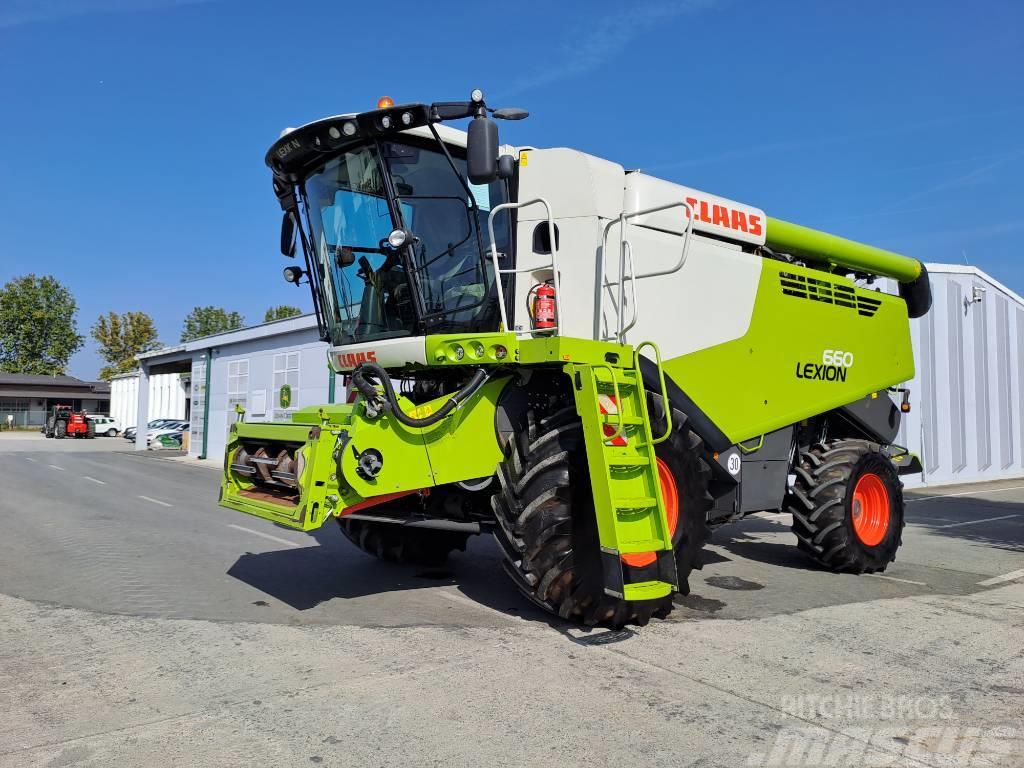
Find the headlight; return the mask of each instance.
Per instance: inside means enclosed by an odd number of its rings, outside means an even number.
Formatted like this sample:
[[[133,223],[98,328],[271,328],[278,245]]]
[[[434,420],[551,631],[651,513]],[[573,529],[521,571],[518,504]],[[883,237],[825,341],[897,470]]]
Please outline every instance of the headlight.
[[[408,234],[405,230],[397,229],[390,233],[387,239],[390,246],[397,249],[404,245],[408,239]]]

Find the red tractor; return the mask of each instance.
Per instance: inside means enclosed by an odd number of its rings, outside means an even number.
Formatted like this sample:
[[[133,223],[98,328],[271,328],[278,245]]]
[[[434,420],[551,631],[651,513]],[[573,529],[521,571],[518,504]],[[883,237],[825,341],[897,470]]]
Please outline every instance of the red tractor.
[[[76,411],[69,405],[54,405],[45,425],[44,433],[47,438],[53,438],[62,439],[68,436],[79,438],[93,438],[95,434],[94,425],[84,412]]]

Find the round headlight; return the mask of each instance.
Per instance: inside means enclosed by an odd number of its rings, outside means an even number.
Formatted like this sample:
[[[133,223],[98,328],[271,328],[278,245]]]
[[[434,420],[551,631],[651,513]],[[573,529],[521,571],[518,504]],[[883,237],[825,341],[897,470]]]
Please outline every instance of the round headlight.
[[[341,133],[336,126],[331,126],[328,132],[331,138],[336,140],[341,137]]]
[[[453,346],[453,353],[456,360],[460,360],[464,359],[465,355],[465,349],[461,345],[457,344]]]
[[[400,119],[403,124],[407,126],[411,125],[413,121],[413,116],[411,112],[403,112]]]
[[[382,128],[387,129],[391,127],[392,123],[390,115],[386,115],[381,118],[380,123]]]
[[[342,127],[342,132],[347,136],[353,136],[357,130],[357,125],[353,122],[345,122]]]
[[[471,93],[471,100],[476,103],[482,102],[484,98],[483,93],[481,89],[474,89]]]
[[[390,233],[387,239],[390,246],[394,248],[398,248],[405,244],[407,240],[407,232],[401,229],[396,229]]]

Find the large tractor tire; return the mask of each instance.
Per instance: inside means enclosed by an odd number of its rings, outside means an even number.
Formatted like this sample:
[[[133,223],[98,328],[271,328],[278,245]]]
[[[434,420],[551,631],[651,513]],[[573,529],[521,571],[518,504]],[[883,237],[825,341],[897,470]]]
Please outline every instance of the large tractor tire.
[[[469,534],[455,531],[405,527],[398,523],[377,522],[341,517],[337,519],[343,534],[361,550],[384,561],[429,566],[436,566],[444,563],[453,550],[465,551]]]
[[[798,540],[798,546],[819,564],[836,572],[867,573],[882,571],[892,562],[901,543],[904,515],[903,487],[893,462],[878,444],[860,440],[839,440],[816,445],[801,452],[795,471],[796,479],[787,507],[793,518],[793,530]]]
[[[507,444],[505,461],[499,466],[500,491],[491,498],[498,525],[496,537],[506,556],[505,568],[521,592],[535,604],[565,619],[615,628],[632,623],[644,626],[652,617],[663,618],[673,609],[672,596],[650,601],[631,602],[604,594],[598,535],[582,427],[574,405],[542,418],[528,410],[524,428]],[[699,566],[699,553],[709,535],[705,516],[712,501],[707,489],[711,471],[702,458],[702,441],[688,428],[684,414],[673,409],[673,430],[670,438],[657,447],[659,477],[675,548],[680,593],[689,593],[688,578],[693,568]],[[654,565],[641,555],[624,564],[629,581],[640,581],[645,574],[654,579]],[[648,395],[649,410],[656,433],[665,413],[659,396]]]
[[[67,435],[67,425],[65,421],[61,420],[57,420],[54,427],[54,435],[56,439],[64,439]]]
[[[95,438],[95,425],[91,421],[87,423],[86,431],[84,437],[88,439],[92,439]]]

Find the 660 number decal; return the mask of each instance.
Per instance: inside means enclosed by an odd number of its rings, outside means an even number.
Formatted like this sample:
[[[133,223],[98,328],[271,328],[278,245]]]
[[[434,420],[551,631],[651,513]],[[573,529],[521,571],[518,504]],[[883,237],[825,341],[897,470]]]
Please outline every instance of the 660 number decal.
[[[797,362],[795,374],[797,379],[802,379],[835,382],[846,382],[849,369],[854,365],[854,353],[841,350],[823,349],[821,364]]]
[[[822,365],[828,365],[847,368],[852,367],[854,360],[854,356],[852,352],[846,352],[839,350],[829,350],[827,349],[823,351],[822,360]]]

